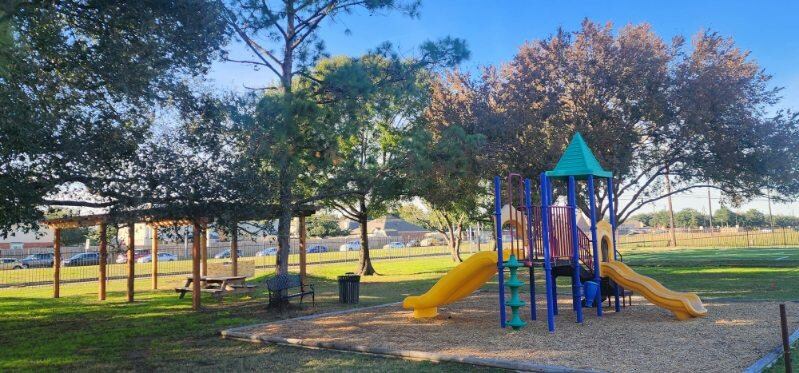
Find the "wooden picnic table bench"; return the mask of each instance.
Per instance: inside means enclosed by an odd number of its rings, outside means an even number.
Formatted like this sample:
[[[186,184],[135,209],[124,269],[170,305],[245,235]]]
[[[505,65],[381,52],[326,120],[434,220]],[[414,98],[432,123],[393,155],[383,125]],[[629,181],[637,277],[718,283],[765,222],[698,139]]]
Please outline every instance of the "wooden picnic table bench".
[[[214,297],[218,299],[227,294],[235,293],[250,292],[255,289],[256,285],[245,283],[246,276],[202,276],[200,279],[202,283],[201,292],[211,293]],[[180,298],[184,298],[185,294],[193,291],[192,283],[194,279],[192,275],[186,276],[186,282],[183,287],[179,287],[175,288],[176,292],[180,294]]]
[[[268,292],[270,306],[281,304],[291,298],[298,297],[300,298],[300,304],[305,296],[310,295],[312,298],[312,305],[315,306],[315,292],[313,284],[306,285],[302,283],[300,275],[280,274],[266,280],[266,284]],[[288,291],[296,288],[300,290],[293,293]]]

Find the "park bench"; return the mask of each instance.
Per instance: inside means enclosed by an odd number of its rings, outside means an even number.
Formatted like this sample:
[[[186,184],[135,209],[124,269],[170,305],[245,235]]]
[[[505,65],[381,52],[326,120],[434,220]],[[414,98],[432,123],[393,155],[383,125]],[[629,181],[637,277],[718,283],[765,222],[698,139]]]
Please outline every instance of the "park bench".
[[[284,274],[280,274],[266,280],[266,285],[268,292],[270,306],[278,305],[282,304],[292,298],[299,297],[301,304],[304,297],[308,295],[312,296],[312,305],[315,306],[315,292],[313,284],[305,285],[303,284],[299,275]],[[297,292],[291,292],[295,289],[299,289]],[[308,289],[306,291],[306,285]]]

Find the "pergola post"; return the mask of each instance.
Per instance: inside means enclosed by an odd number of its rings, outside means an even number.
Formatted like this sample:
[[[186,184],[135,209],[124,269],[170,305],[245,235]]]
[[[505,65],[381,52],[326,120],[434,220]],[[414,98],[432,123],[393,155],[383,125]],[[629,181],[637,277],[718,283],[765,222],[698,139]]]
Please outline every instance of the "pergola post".
[[[135,223],[131,221],[128,225],[127,250],[127,302],[134,302],[134,290],[135,268]]]
[[[232,272],[232,276],[238,276],[238,226],[237,222],[233,222],[231,229],[231,250]]]
[[[192,253],[192,310],[199,310],[201,303],[201,288],[200,283],[201,279],[200,272],[200,259],[201,251],[200,246],[200,241],[201,228],[199,224],[195,222],[193,228]]]
[[[61,256],[61,228],[55,228],[54,233],[54,244],[53,273],[54,278],[53,287],[53,298],[60,298],[60,278]]]
[[[299,262],[301,283],[304,284],[306,283],[306,274],[307,276],[306,268],[307,260],[306,256],[307,242],[307,236],[305,216],[300,214],[298,223],[299,233]]]
[[[98,300],[106,300],[107,271],[107,227],[106,223],[100,223],[100,229],[99,252],[100,257],[99,266],[99,287]]]
[[[207,225],[208,224],[204,223],[200,228],[200,235],[199,240],[201,247],[201,257],[202,261],[201,266],[202,267],[201,272],[202,276],[207,276],[207,262],[208,258],[207,241],[207,236],[206,238],[207,230]]]
[[[158,289],[158,250],[159,246],[158,241],[158,225],[151,225],[152,232],[151,237],[151,253],[152,271],[151,275],[152,279],[152,289]]]

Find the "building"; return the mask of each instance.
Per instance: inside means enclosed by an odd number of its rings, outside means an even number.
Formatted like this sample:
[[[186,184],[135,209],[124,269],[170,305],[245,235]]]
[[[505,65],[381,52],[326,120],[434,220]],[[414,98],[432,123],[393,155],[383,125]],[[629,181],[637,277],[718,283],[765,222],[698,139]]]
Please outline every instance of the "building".
[[[27,253],[39,249],[50,249],[53,245],[53,232],[48,226],[42,226],[36,231],[25,232],[21,229],[17,229],[9,233],[7,237],[0,237],[0,252],[5,253],[9,252],[18,254]]]
[[[415,239],[421,239],[429,231],[417,225],[408,222],[394,215],[389,214],[377,219],[372,220],[367,222],[367,231],[369,235],[379,237],[400,237],[404,240]],[[360,235],[360,228],[356,222],[356,226],[349,231],[351,235]]]

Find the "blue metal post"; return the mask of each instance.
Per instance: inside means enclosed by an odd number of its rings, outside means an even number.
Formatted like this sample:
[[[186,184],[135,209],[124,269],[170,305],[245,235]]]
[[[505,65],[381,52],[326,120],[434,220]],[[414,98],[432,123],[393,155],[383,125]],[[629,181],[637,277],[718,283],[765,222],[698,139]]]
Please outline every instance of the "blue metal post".
[[[524,182],[525,192],[525,203],[527,224],[528,256],[528,260],[530,265],[529,269],[530,289],[531,320],[536,320],[537,316],[535,289],[534,273],[533,258],[534,242],[533,227],[532,223],[533,215],[531,193],[531,181],[528,177]]]
[[[496,236],[496,245],[498,257],[497,262],[497,267],[499,291],[500,322],[503,329],[506,325],[505,292],[504,289],[504,269],[502,235],[502,219],[501,212],[502,208],[501,201],[501,180],[499,176],[495,176],[494,181],[495,203],[495,214]]]
[[[594,281],[598,284],[600,284],[600,293],[601,291],[600,264],[598,257],[598,242],[596,220],[596,210],[594,182],[593,175],[588,175],[588,189],[590,209],[590,227],[592,239],[592,246],[594,269]],[[596,302],[597,306],[597,315],[602,317],[602,300]]]
[[[583,323],[582,296],[583,288],[580,276],[581,268],[580,259],[578,230],[576,214],[576,189],[574,176],[569,176],[568,181],[568,202],[570,214],[570,220],[571,236],[573,255],[572,261],[573,271],[573,277],[572,281],[573,287],[573,293],[574,309],[576,313],[577,323]]]
[[[613,185],[613,180],[611,176],[607,180],[608,195],[609,205],[609,210],[612,238],[613,254],[614,260],[618,260],[616,245],[616,220],[614,203],[615,201]],[[620,312],[619,298],[620,298],[619,286],[620,285],[616,284],[614,298],[615,296],[615,311]]]
[[[555,329],[554,320],[554,312],[552,298],[552,282],[550,254],[549,229],[549,189],[548,180],[545,173],[541,173],[540,180],[541,186],[542,214],[541,212],[542,226],[542,243],[544,254],[545,287],[547,292],[547,312],[548,330],[553,333]]]

